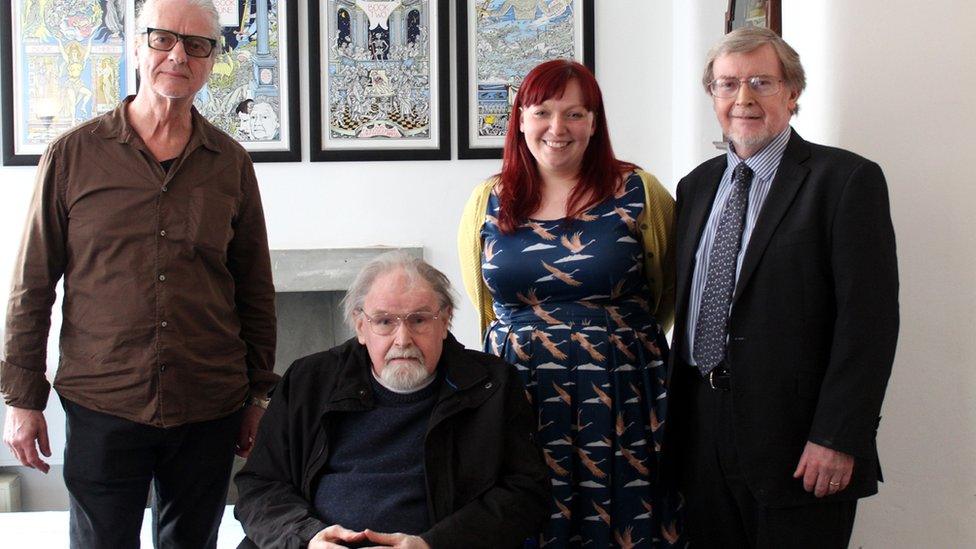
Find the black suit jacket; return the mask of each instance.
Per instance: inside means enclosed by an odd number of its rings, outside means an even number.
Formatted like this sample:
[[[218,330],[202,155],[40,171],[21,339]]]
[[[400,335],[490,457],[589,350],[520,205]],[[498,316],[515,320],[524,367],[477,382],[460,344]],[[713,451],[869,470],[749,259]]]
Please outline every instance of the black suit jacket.
[[[878,165],[851,152],[806,142],[794,130],[745,252],[730,311],[728,361],[732,373],[733,425],[743,472],[755,497],[766,506],[786,506],[809,503],[814,499],[792,475],[807,440],[855,456],[855,466],[850,486],[831,499],[851,499],[876,494],[880,471],[875,441],[880,409],[895,353],[899,319],[896,254],[885,179]],[[672,366],[669,381],[668,473],[677,479],[687,418],[695,412],[687,402],[696,379],[686,375],[674,375],[677,368],[685,368],[687,310],[697,247],[727,161],[724,155],[703,163],[680,181],[677,190],[677,303]]]

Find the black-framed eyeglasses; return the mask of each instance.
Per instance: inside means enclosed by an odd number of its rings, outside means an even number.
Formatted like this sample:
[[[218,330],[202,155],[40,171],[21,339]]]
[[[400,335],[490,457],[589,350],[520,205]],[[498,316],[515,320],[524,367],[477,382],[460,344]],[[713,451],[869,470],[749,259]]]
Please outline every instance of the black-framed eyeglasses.
[[[147,27],[143,34],[147,34],[147,44],[149,48],[160,51],[170,51],[176,46],[177,42],[183,41],[184,49],[187,55],[192,57],[203,58],[209,57],[212,53],[217,43],[216,39],[202,36],[180,34],[169,30]]]
[[[380,313],[373,316],[368,315],[361,307],[359,311],[367,321],[373,333],[380,336],[387,336],[393,334],[403,323],[411,333],[423,335],[430,332],[440,317],[439,313],[423,311],[412,312],[404,315],[398,315],[386,313]]]
[[[764,75],[758,75],[742,79],[721,77],[716,79],[709,83],[708,88],[712,96],[720,98],[730,98],[735,97],[738,93],[742,83],[746,83],[752,92],[759,96],[769,96],[774,95],[780,91],[783,80]]]

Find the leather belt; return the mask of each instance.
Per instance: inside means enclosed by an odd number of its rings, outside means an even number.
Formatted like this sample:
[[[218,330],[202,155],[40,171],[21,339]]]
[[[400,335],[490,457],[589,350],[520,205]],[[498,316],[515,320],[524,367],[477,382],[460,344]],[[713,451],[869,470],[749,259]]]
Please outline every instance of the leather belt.
[[[722,363],[713,368],[703,380],[706,381],[710,388],[714,390],[727,391],[731,391],[731,375],[729,369]]]

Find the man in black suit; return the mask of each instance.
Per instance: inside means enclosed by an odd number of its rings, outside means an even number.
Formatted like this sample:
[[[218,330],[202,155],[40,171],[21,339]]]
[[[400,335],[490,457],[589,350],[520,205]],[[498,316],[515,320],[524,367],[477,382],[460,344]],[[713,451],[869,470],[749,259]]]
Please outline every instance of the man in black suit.
[[[677,187],[677,300],[667,445],[668,468],[687,498],[689,539],[698,547],[847,547],[852,530],[857,499],[874,494],[881,479],[875,440],[880,408],[891,369],[898,331],[898,287],[895,243],[884,176],[877,164],[849,152],[806,142],[788,125],[806,81],[797,53],[769,29],[744,28],[729,33],[710,53],[702,80],[730,146],[727,153],[699,165]]]

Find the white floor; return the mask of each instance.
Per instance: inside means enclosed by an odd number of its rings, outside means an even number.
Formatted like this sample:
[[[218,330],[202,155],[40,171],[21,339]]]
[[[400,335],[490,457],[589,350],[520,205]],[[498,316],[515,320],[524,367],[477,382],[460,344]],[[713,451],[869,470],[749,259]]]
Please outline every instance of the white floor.
[[[0,545],[5,549],[38,548],[50,549],[65,548],[69,547],[69,520],[67,511],[0,513]],[[240,523],[233,517],[233,506],[227,506],[219,529],[217,549],[235,549],[244,536]],[[141,548],[152,548],[152,537],[149,529],[152,523],[150,510],[146,508],[141,534]]]

